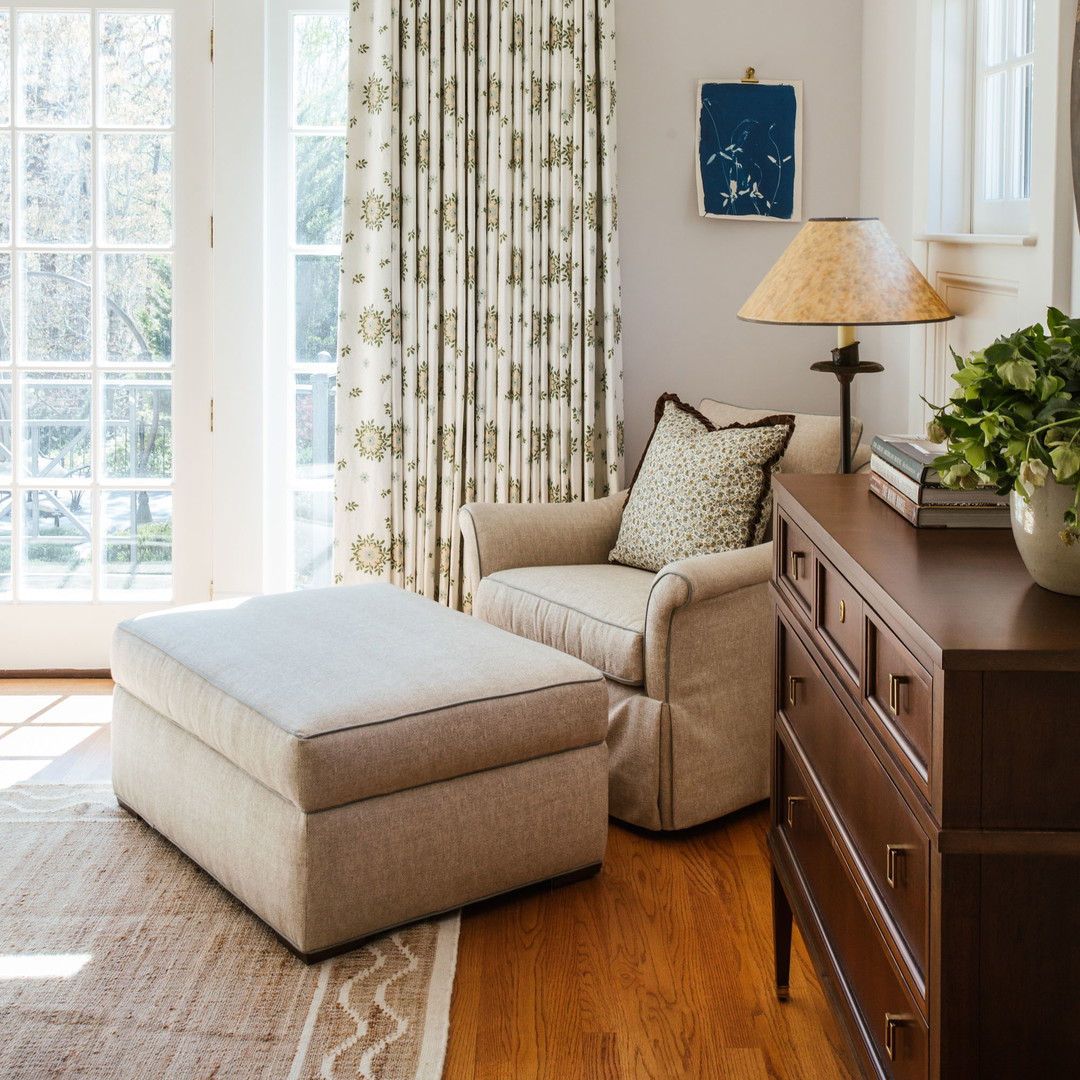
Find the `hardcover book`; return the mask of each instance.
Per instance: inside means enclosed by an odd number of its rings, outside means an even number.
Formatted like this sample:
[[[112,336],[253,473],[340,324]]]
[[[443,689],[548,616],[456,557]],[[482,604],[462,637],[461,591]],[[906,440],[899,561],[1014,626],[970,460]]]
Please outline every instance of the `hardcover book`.
[[[920,484],[930,484],[941,485],[941,479],[938,472],[933,466],[933,461],[942,454],[944,448],[919,436],[913,435],[879,435],[872,439],[871,448],[872,452]]]
[[[872,472],[870,476],[870,490],[909,522],[917,527],[1004,528],[1010,527],[1010,510],[1008,505],[921,505],[913,500],[891,485],[879,474]]]
[[[1009,501],[1008,495],[998,495],[995,486],[985,485],[969,490],[947,488],[939,484],[925,483],[921,484],[875,453],[871,457],[871,471],[880,476],[896,489],[915,502],[921,505],[974,505],[1007,506]]]

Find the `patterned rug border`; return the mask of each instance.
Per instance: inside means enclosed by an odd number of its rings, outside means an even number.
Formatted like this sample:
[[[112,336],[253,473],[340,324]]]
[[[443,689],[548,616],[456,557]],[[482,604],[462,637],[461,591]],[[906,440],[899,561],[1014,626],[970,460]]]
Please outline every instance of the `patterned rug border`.
[[[47,784],[21,783],[0,789],[0,822],[27,822],[35,820],[58,822],[90,821],[111,822],[136,820],[119,807],[111,783]]]

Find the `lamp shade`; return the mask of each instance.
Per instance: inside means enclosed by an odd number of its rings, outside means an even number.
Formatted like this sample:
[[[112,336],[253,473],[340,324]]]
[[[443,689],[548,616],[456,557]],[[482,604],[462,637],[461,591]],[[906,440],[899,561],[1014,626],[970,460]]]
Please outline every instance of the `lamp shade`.
[[[876,324],[881,325],[937,322],[954,318],[952,313],[904,252],[894,242],[877,218],[810,218],[737,314],[741,320],[769,323],[850,326]]]

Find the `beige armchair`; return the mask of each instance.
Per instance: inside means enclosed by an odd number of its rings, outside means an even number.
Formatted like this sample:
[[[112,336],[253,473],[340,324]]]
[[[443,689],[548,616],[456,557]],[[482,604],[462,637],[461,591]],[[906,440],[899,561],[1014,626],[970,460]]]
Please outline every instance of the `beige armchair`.
[[[608,563],[608,555],[618,536],[625,491],[599,500],[569,504],[468,504],[461,512],[466,568],[475,616],[588,661],[606,675],[609,697],[609,790],[611,815],[653,830],[687,828],[767,797],[771,714],[771,618],[767,587],[772,565],[772,543],[672,562],[656,573]],[[796,414],[796,427],[781,467],[786,472],[834,471],[840,454],[837,418]],[[718,426],[768,415],[768,411],[743,410],[706,399],[697,408]]]

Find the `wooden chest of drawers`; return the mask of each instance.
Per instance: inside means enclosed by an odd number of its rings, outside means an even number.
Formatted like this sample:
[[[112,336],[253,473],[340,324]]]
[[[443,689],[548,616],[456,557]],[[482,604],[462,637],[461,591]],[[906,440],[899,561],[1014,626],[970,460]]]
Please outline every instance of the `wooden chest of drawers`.
[[[793,911],[860,1066],[867,1076],[903,1080],[1007,1080],[1080,1077],[1080,599],[1046,592],[1027,576],[1008,530],[917,530],[869,492],[866,476],[778,476],[774,523],[775,721],[771,831],[777,990],[786,998]]]

